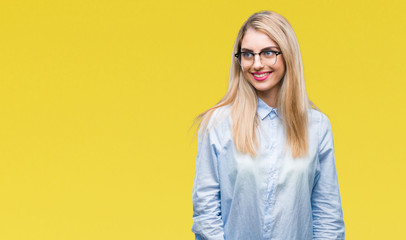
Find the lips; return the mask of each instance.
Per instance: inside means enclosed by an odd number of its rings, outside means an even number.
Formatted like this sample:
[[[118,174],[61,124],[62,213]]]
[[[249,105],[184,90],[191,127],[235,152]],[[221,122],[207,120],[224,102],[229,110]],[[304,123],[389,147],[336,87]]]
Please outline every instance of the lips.
[[[273,72],[253,72],[255,73],[251,73],[254,79],[258,81],[262,81],[268,78],[272,73]],[[254,76],[256,75],[264,75],[259,77],[258,76]]]
[[[268,73],[272,71],[266,71],[264,72],[254,72],[251,74],[259,74]]]

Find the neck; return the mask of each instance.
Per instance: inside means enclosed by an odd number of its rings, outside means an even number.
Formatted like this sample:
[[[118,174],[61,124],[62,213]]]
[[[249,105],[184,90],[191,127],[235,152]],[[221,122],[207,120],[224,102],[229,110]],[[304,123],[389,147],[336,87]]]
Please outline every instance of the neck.
[[[279,86],[280,85],[276,86],[269,91],[264,92],[266,91],[260,92],[262,91],[257,91],[257,93],[258,97],[262,99],[268,106],[275,108],[277,107],[277,97],[279,90]]]

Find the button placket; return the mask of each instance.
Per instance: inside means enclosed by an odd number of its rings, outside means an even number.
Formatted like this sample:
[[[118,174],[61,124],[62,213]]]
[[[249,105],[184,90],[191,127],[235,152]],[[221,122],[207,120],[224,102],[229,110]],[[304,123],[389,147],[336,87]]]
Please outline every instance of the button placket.
[[[267,207],[265,209],[265,215],[267,215],[264,220],[264,239],[271,239],[271,235],[272,219],[271,214],[272,216],[272,210],[274,206],[276,198],[275,194],[277,177],[278,172],[277,167],[277,161],[273,162],[273,166],[270,166],[270,170],[268,173],[269,175],[268,180],[268,184],[266,203]],[[278,133],[277,132],[277,115],[275,109],[272,109],[268,116],[269,120],[269,130],[271,134],[269,141],[271,150],[275,148],[277,144]],[[274,151],[270,151],[271,155],[268,157],[272,158],[276,155]]]

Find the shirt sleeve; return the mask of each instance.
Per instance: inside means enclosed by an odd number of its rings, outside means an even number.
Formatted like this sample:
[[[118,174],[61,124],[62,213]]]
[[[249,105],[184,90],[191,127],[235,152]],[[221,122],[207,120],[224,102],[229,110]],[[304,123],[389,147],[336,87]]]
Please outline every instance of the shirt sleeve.
[[[345,240],[345,232],[341,200],[336,169],[334,148],[334,144],[331,125],[329,119],[322,113],[319,135],[319,151],[318,156],[319,160],[318,164],[311,198],[313,223],[313,239],[334,240]]]
[[[221,214],[220,197],[220,190],[218,168],[218,158],[219,144],[213,133],[207,131],[202,135],[199,131],[198,142],[198,148],[196,160],[195,177],[193,187],[193,221],[192,232],[195,232],[195,240],[224,240],[223,223]]]

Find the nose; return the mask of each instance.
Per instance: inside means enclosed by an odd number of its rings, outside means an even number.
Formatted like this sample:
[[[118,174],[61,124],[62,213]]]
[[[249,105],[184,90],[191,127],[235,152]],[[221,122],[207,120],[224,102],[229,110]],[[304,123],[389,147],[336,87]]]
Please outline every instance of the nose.
[[[257,54],[254,56],[254,60],[252,61],[254,61],[253,65],[254,69],[259,69],[263,68],[263,65],[260,58],[259,54]]]

